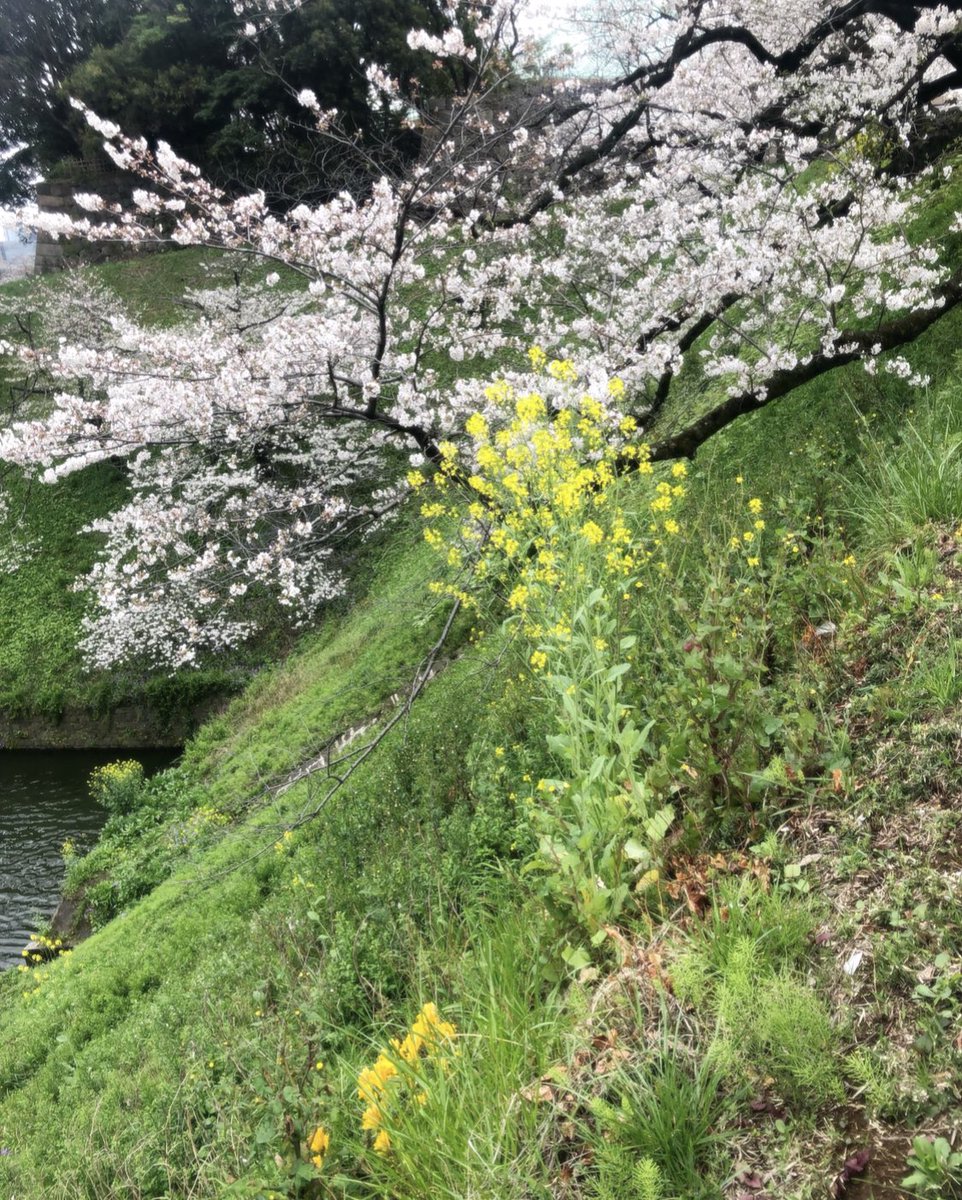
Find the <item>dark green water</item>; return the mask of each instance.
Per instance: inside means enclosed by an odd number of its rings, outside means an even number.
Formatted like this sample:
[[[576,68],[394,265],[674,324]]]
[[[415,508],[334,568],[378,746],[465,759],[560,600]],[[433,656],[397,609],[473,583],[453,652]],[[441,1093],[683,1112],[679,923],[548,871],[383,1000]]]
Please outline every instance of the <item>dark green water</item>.
[[[64,869],[61,848],[65,840],[72,839],[80,853],[91,848],[107,814],[88,797],[87,780],[94,767],[123,758],[137,758],[149,773],[169,764],[173,755],[168,751],[0,751],[0,969],[20,962],[22,948],[39,921],[49,918],[58,904]]]

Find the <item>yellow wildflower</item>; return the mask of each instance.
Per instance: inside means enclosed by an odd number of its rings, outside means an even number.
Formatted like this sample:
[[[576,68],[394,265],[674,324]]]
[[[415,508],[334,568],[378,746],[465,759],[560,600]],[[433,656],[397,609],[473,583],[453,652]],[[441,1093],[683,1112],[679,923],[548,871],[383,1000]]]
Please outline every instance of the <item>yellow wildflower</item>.
[[[522,609],[526,606],[529,594],[528,588],[523,585],[517,585],[512,591],[508,598],[508,606],[512,609]]]
[[[548,365],[548,370],[552,377],[560,381],[567,382],[573,382],[577,377],[577,373],[573,363],[569,360],[560,360],[554,359]]]
[[[486,443],[479,448],[477,452],[477,460],[480,467],[487,471],[495,471],[501,466],[501,460],[497,452],[491,445]]]
[[[543,418],[546,412],[545,403],[542,397],[536,393],[530,393],[520,397],[516,403],[515,410],[518,417],[521,421],[531,424]]]
[[[588,520],[582,527],[580,531],[583,537],[592,545],[599,545],[604,539],[604,531],[593,521]]]
[[[383,1113],[377,1104],[369,1104],[362,1115],[361,1122],[362,1129],[366,1131],[371,1131],[378,1128],[381,1124],[383,1120]]]

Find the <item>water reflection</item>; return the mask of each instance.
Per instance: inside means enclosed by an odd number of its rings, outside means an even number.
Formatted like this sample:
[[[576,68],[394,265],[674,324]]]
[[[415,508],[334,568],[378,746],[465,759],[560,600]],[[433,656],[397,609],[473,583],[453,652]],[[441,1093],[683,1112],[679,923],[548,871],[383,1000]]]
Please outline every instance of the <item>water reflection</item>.
[[[89,798],[86,781],[94,767],[121,758],[136,757],[151,772],[171,762],[171,752],[95,751],[0,751],[0,968],[20,962],[20,951],[39,920],[50,917],[58,902],[64,871],[60,848],[69,837],[81,853],[93,846],[106,813]]]

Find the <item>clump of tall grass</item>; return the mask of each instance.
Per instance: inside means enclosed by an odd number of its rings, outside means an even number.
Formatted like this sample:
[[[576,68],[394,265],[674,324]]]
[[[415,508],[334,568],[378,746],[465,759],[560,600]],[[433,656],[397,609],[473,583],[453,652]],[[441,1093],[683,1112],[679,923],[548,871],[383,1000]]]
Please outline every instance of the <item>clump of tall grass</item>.
[[[962,519],[962,390],[950,389],[935,398],[926,398],[906,423],[896,444],[868,435],[864,438],[861,470],[849,486],[848,511],[864,547],[869,551],[882,552],[914,542],[927,526],[958,524]]]

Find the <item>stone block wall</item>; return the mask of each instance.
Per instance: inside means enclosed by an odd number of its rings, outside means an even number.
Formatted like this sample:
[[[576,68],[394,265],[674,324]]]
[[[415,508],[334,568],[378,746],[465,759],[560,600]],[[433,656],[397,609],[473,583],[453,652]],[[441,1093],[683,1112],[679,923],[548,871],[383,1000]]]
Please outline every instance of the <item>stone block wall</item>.
[[[89,213],[79,207],[74,200],[74,193],[97,193],[110,203],[128,203],[134,183],[130,177],[103,167],[99,164],[79,161],[62,170],[58,179],[37,184],[36,200],[40,211],[62,213],[78,217],[91,217]],[[36,273],[43,273],[78,264],[128,258],[140,252],[136,249],[122,243],[93,243],[80,239],[55,240],[42,234],[37,239],[36,260]]]

